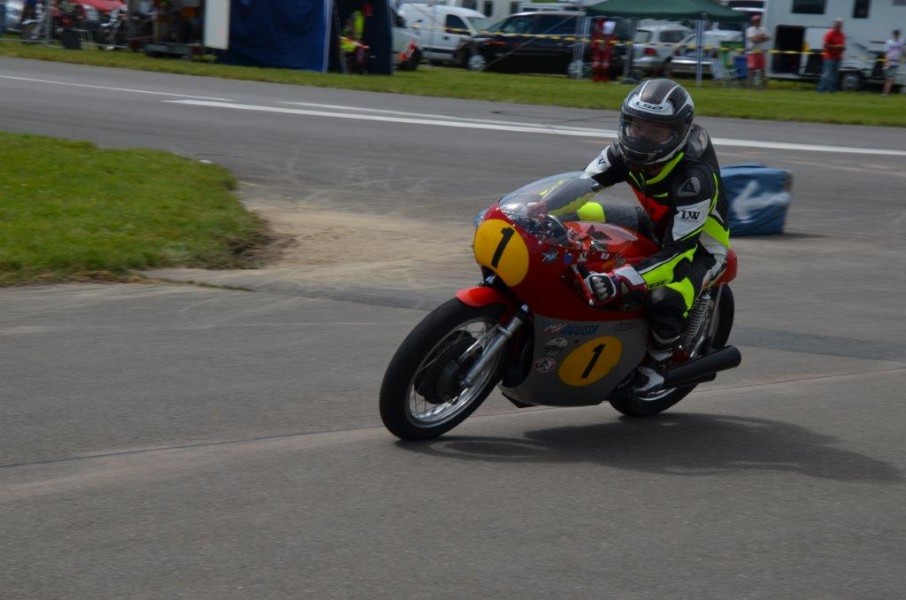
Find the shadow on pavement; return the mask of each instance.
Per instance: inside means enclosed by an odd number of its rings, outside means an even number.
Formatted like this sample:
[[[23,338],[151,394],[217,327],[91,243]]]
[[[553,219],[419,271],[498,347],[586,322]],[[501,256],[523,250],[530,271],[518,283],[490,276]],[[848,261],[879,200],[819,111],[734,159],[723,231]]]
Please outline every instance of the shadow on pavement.
[[[904,481],[899,471],[886,463],[852,451],[833,446],[839,439],[815,433],[803,427],[777,421],[720,415],[672,414],[641,420],[623,418],[619,422],[528,431],[523,438],[449,436],[422,443],[398,443],[399,447],[413,452],[464,460],[500,462],[594,462],[614,468],[681,476],[693,476],[756,470],[797,472],[809,476],[842,481],[896,483]]]

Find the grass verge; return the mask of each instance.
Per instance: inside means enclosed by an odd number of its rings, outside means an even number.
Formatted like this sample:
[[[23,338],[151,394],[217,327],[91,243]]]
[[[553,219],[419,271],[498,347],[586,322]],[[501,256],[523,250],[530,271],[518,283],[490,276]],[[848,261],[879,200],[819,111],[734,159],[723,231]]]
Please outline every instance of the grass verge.
[[[234,194],[235,180],[227,170],[214,164],[204,164],[155,150],[102,150],[89,143],[0,132],[0,271],[0,285],[14,285],[38,281],[60,281],[90,279],[125,280],[135,270],[173,266],[212,268],[254,267],[253,251],[267,242],[266,226],[260,218],[245,210]]]
[[[389,77],[315,73],[295,70],[228,66],[205,60],[189,60],[154,58],[130,51],[68,50],[53,46],[25,45],[8,37],[0,46],[0,55],[99,66],[310,86],[429,96],[462,98],[503,102],[617,110],[630,87],[617,83],[600,84],[558,76],[549,76],[472,72],[461,69],[423,66],[413,72],[398,72]],[[906,127],[906,94],[883,97],[876,91],[817,94],[814,84],[771,81],[767,91],[761,92],[706,81],[697,88],[693,79],[682,81],[690,90],[696,103],[696,113],[700,115],[753,119]]]

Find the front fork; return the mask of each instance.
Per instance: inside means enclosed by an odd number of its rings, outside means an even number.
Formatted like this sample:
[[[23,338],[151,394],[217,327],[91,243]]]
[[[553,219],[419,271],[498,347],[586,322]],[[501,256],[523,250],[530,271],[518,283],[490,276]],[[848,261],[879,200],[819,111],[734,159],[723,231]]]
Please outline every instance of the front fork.
[[[528,305],[522,305],[515,313],[506,325],[497,324],[489,334],[491,340],[484,349],[477,361],[473,364],[461,381],[463,388],[470,388],[474,382],[490,362],[496,358],[497,354],[503,350],[505,345],[522,325],[527,318],[529,309]],[[480,349],[484,340],[477,340],[459,359],[460,364],[466,361],[472,354]]]

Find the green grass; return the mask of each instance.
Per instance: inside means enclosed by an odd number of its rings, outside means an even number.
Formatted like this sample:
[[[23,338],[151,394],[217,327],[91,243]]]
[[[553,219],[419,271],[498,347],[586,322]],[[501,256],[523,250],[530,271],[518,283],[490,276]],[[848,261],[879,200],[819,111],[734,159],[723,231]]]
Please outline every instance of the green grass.
[[[124,279],[134,270],[181,265],[212,268],[252,266],[249,251],[266,241],[264,222],[244,209],[233,193],[235,181],[226,169],[151,150],[102,150],[89,143],[64,141],[51,138],[0,133],[0,285],[12,285],[35,281],[60,281],[82,279]]]
[[[462,69],[421,66],[416,72],[398,72],[391,76],[365,76],[232,66],[216,64],[210,60],[188,60],[153,58],[129,51],[72,50],[36,45],[24,45],[8,38],[0,47],[0,55],[111,67],[299,85],[430,96],[463,98],[505,102],[616,110],[630,87],[619,83],[603,84],[557,76],[524,75],[470,72]],[[876,91],[827,95],[814,92],[814,84],[771,81],[769,90],[763,92],[727,87],[707,80],[698,88],[693,80],[687,79],[682,81],[691,90],[698,115],[756,119],[906,127],[906,94],[883,97]]]

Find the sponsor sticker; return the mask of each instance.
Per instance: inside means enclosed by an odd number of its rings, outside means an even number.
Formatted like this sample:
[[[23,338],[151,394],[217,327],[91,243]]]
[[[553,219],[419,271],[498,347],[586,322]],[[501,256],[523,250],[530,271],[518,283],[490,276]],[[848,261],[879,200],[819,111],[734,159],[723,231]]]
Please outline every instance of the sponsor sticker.
[[[544,333],[551,333],[564,336],[589,335],[594,335],[598,333],[600,326],[598,325],[576,325],[565,323],[552,323],[544,329]]]
[[[536,359],[536,361],[533,364],[533,369],[537,372],[543,374],[549,373],[553,371],[556,367],[556,362],[552,359],[547,357]]]
[[[549,341],[545,344],[544,349],[545,353],[549,355],[553,355],[557,354],[561,352],[568,347],[568,341],[564,338],[555,338]]]

